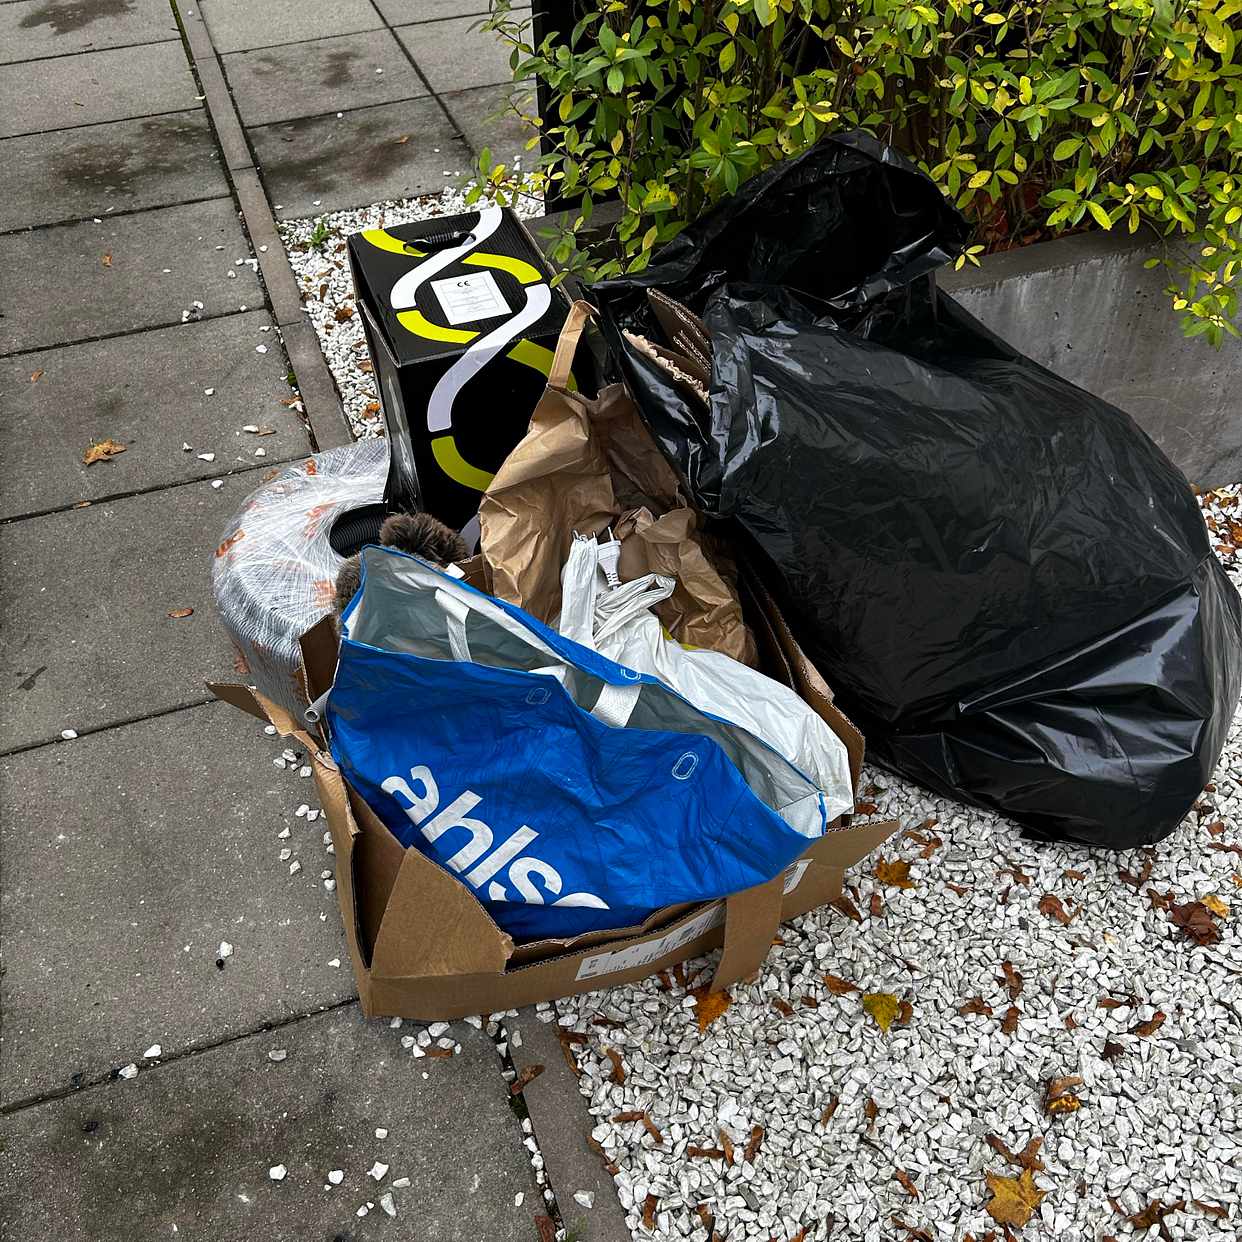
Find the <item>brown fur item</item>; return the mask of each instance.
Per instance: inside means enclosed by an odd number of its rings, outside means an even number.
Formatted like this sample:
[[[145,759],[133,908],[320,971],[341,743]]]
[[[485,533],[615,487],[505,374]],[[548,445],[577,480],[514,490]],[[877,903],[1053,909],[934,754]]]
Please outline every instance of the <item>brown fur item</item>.
[[[397,513],[387,517],[381,527],[379,541],[380,545],[417,556],[431,564],[443,566],[466,559],[470,553],[463,539],[443,523],[426,513]],[[344,611],[361,585],[360,555],[355,554],[344,561],[338,570],[335,595],[335,611],[338,616]]]

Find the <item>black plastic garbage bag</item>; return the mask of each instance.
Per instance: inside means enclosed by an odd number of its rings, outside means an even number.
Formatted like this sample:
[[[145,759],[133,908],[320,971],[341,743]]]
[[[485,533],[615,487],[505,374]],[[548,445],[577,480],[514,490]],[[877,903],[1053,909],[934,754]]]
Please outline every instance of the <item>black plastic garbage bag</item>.
[[[1037,836],[1126,849],[1161,839],[1179,823],[1211,775],[1239,697],[1239,597],[1212,553],[1202,516],[1186,480],[1127,415],[1015,352],[934,287],[933,269],[955,255],[967,235],[964,222],[931,182],[901,156],[861,133],[831,139],[756,178],[663,249],[643,274],[594,286],[607,337],[650,427],[702,511],[726,520],[766,567],[797,636],[864,731],[872,757],[933,790],[1005,812]],[[703,316],[712,353],[708,401],[689,392],[628,338],[627,331],[660,343],[661,321],[652,315],[651,287]]]

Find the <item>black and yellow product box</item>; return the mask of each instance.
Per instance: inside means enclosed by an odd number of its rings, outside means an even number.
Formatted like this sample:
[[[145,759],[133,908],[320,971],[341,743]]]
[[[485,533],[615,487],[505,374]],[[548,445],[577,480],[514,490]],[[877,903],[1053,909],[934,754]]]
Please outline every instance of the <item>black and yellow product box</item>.
[[[477,212],[356,233],[347,239],[356,298],[378,386],[391,453],[384,507],[390,511],[420,508],[469,536],[476,534],[478,501],[498,467],[525,434],[531,414],[543,390],[568,305],[531,236],[511,210],[489,206]]]

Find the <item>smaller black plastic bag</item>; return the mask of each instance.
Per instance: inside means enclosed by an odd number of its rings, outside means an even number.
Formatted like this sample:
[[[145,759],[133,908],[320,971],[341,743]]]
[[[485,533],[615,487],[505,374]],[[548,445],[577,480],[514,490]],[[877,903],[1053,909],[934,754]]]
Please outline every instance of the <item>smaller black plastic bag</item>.
[[[1020,355],[934,288],[933,270],[958,253],[966,225],[931,181],[890,148],[858,133],[832,138],[757,177],[664,248],[643,274],[594,286],[606,335],[645,419],[701,510],[725,521],[767,569],[794,632],[867,737],[870,756],[934,790],[999,810],[1041,837],[1126,849],[1160,840],[1182,820],[1214,769],[1239,697],[1241,618],[1237,593],[1212,553],[1202,515],[1186,480],[1127,415]],[[634,342],[663,342],[649,289],[657,289],[701,316],[710,344],[710,390],[705,401]]]

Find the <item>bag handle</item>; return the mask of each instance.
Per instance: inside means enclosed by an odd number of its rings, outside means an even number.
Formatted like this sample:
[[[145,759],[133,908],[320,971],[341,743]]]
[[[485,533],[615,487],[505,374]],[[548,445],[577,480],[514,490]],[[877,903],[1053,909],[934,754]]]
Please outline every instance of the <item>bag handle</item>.
[[[573,303],[560,334],[552,365],[548,374],[548,387],[566,391],[574,358],[583,331],[588,320],[595,316],[595,307],[580,298]]]

